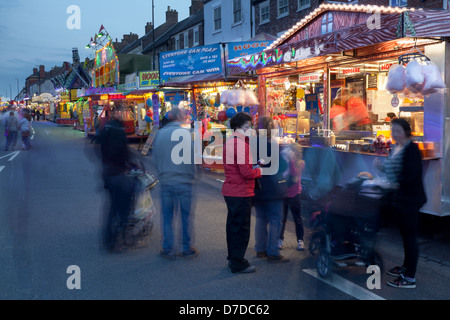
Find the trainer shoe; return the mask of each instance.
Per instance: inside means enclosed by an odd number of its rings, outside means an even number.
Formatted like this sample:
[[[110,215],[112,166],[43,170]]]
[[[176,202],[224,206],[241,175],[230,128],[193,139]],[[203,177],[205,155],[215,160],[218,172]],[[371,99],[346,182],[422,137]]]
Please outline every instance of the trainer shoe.
[[[279,255],[277,256],[268,256],[268,262],[273,263],[282,263],[290,261],[288,260],[290,259],[283,257],[285,256]]]
[[[304,251],[305,249],[304,241],[302,240],[298,240],[298,244],[297,249],[299,251]]]
[[[402,266],[397,266],[393,268],[388,270],[387,273],[389,275],[398,277],[399,276],[405,274],[406,270],[406,268]]]
[[[239,271],[233,273],[239,274],[254,273],[256,270],[257,269],[253,266],[248,266],[246,269]]]
[[[415,279],[411,279],[404,276],[405,275],[401,275],[394,280],[392,280],[388,281],[387,284],[392,287],[400,288],[404,288],[409,289],[416,288],[416,283]]]

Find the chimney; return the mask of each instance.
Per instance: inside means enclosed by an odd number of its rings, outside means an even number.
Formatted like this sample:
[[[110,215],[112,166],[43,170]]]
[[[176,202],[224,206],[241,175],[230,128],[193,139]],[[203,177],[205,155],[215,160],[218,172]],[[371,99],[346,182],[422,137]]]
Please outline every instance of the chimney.
[[[152,31],[153,27],[151,22],[147,22],[146,26],[145,27],[145,34],[147,34]]]
[[[174,25],[174,24],[178,23],[178,13],[175,9],[171,10],[169,5],[168,8],[166,12],[166,23]]]
[[[39,75],[41,79],[41,80],[45,78],[45,67],[44,65],[40,65],[39,70]]]
[[[199,10],[203,8],[204,5],[202,0],[191,0],[191,5],[189,9],[190,15],[191,16],[198,12]]]
[[[37,73],[38,73],[38,68],[33,68],[33,75]]]

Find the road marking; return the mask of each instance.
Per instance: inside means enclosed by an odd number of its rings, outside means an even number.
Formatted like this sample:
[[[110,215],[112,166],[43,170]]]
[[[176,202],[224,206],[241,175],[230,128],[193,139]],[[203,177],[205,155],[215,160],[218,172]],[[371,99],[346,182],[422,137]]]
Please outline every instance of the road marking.
[[[4,166],[0,166],[0,172],[6,167]]]
[[[35,130],[32,128],[31,127],[32,135],[30,139],[31,140],[33,140],[35,135]]]
[[[0,158],[1,159],[11,156],[10,160],[9,158],[8,161],[12,161],[20,152],[21,151],[15,151],[12,153],[8,154],[1,157]]]
[[[221,182],[224,183],[225,181],[226,180],[217,179],[216,180]]]
[[[377,295],[372,292],[357,285],[348,280],[345,279],[335,274],[333,274],[328,278],[325,279],[320,277],[315,269],[304,269],[303,271],[308,274],[347,294],[352,296],[359,300],[386,300],[382,297]]]

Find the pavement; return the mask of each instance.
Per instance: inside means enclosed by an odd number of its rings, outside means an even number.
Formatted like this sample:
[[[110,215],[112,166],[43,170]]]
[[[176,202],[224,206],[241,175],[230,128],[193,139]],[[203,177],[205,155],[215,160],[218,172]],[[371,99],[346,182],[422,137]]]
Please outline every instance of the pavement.
[[[450,216],[442,217],[421,213],[420,219],[418,244],[419,242],[419,270],[423,268],[427,269],[431,268],[440,274],[450,275]],[[394,223],[388,223],[382,228],[378,245],[384,253],[394,257],[403,257],[403,245],[401,237]],[[223,173],[207,170],[203,170],[201,181],[220,192],[225,177]],[[308,222],[313,211],[309,202],[305,200],[302,205],[302,216],[304,221],[305,231],[305,240],[314,231],[308,226]],[[151,162],[151,148],[146,156],[142,155],[138,148],[139,144],[131,141],[130,148],[138,159],[143,159],[148,171],[155,172]],[[292,217],[289,214],[288,221],[292,221]]]

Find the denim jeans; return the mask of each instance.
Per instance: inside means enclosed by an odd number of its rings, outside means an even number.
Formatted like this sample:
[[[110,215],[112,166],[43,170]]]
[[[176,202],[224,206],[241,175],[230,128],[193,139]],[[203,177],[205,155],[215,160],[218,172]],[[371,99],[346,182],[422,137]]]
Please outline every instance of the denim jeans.
[[[162,218],[163,242],[162,246],[164,251],[169,254],[175,254],[175,245],[174,240],[175,236],[174,231],[174,220],[175,214],[180,207],[181,217],[182,243],[182,248],[183,252],[187,252],[191,247],[191,223],[190,223],[192,204],[192,184],[184,183],[186,184],[168,185],[160,184],[160,195]]]
[[[266,252],[270,256],[278,256],[279,254],[278,241],[280,233],[282,208],[282,200],[264,201],[256,201],[254,205],[256,210],[255,239],[255,251],[260,252]]]
[[[23,144],[25,149],[29,149],[30,147],[30,136],[22,136],[22,138]]]
[[[17,139],[17,131],[10,131],[8,134],[7,138],[6,136],[6,141],[5,150],[8,150],[10,147],[11,145],[14,149],[15,148]]]

